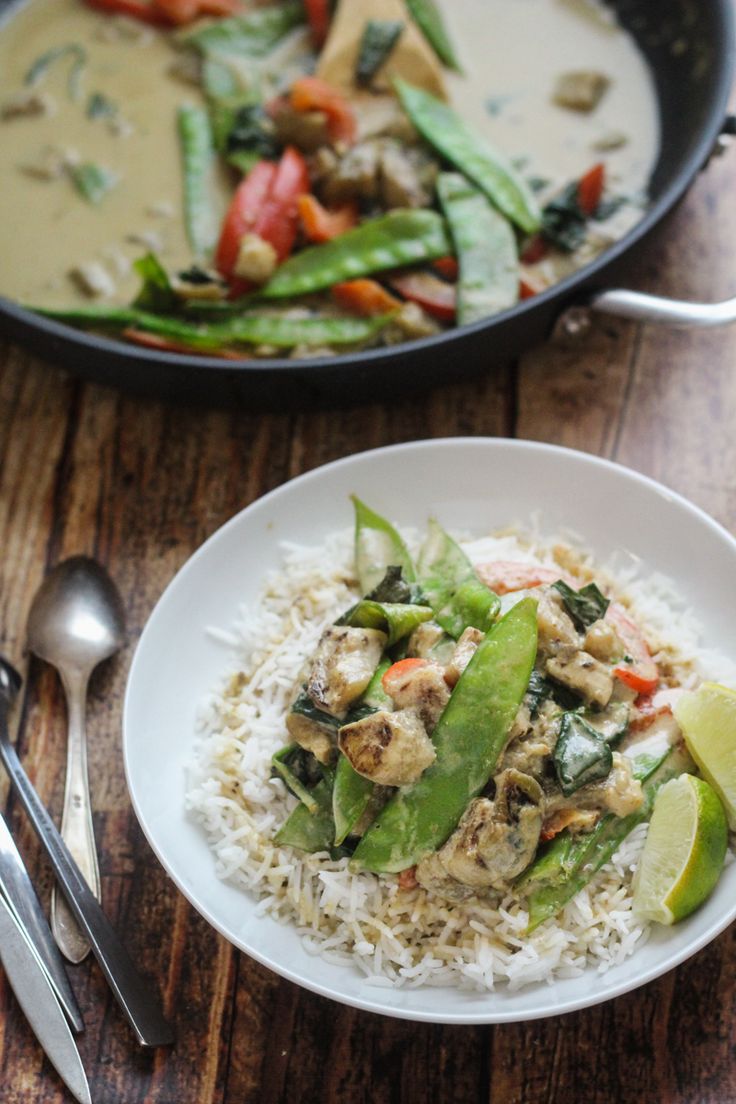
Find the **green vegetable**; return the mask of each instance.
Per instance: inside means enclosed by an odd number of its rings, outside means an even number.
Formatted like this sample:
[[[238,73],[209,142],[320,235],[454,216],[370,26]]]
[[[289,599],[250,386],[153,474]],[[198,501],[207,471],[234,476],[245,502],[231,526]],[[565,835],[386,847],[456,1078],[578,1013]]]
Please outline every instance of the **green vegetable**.
[[[202,350],[223,348],[236,344],[265,344],[287,348],[299,345],[332,345],[362,343],[374,337],[387,323],[391,316],[385,315],[366,319],[321,317],[315,316],[301,319],[279,316],[260,316],[256,314],[245,314],[211,325],[189,323],[175,318],[161,316],[131,307],[92,306],[66,309],[31,307],[46,316],[75,325],[117,329],[133,326],[152,333],[184,342]]]
[[[526,597],[489,631],[465,669],[432,735],[437,757],[416,783],[398,791],[358,844],[353,860],[356,868],[380,872],[400,872],[442,844],[453,831],[470,801],[482,791],[493,771],[528,684],[537,646],[536,600]]]
[[[335,828],[332,810],[333,772],[326,772],[325,776],[309,793],[316,806],[316,812],[312,813],[303,802],[296,807],[274,837],[274,842],[280,846],[292,846],[311,853],[331,850],[335,835]]]
[[[410,635],[420,624],[433,618],[433,611],[430,607],[413,604],[404,604],[382,603],[363,599],[337,620],[336,624],[356,627],[377,629],[387,634],[386,648],[390,648],[400,640]]]
[[[168,274],[154,254],[148,253],[134,262],[133,267],[143,280],[143,284],[133,304],[135,308],[156,313],[164,313],[171,310],[176,306],[177,298],[171,287]]]
[[[398,78],[395,84],[402,105],[415,126],[429,143],[478,186],[494,205],[525,232],[533,233],[540,227],[541,215],[536,200],[524,181],[499,153],[491,148],[483,137],[470,126],[449,106],[428,93]]]
[[[478,579],[472,564],[460,547],[444,530],[435,519],[430,519],[428,535],[419,554],[418,573],[422,589],[434,613],[434,618],[449,635],[457,639],[469,625],[485,633],[496,619],[500,606],[499,598]]]
[[[340,845],[350,833],[366,810],[374,790],[373,782],[356,772],[347,757],[341,754],[337,764],[333,794],[333,814],[335,826],[335,844]],[[382,677],[391,664],[391,660],[385,659],[380,663],[360,701],[350,711],[344,724],[352,723],[380,709],[392,709],[392,701],[383,688]]]
[[[295,742],[281,749],[272,756],[272,767],[274,772],[281,777],[285,784],[291,791],[304,804],[311,814],[317,813],[319,805],[312,792],[304,783],[300,777],[304,772],[302,760],[309,754]]]
[[[602,736],[588,725],[580,714],[567,712],[563,715],[560,725],[560,731],[553,757],[554,765],[560,787],[565,796],[569,796],[582,786],[589,783],[606,777],[610,772],[613,762],[611,748]]]
[[[399,21],[375,20],[368,20],[365,24],[359,47],[355,73],[356,83],[364,86],[369,85],[375,75],[388,58],[396,45],[403,30],[403,24]]]
[[[289,0],[285,3],[276,4],[251,11],[244,15],[214,21],[203,27],[195,26],[193,30],[182,33],[178,36],[183,43],[203,51],[212,49],[248,57],[262,57],[270,53],[282,38],[298,25],[304,22],[304,10],[301,0]]]
[[[272,130],[268,126],[267,117],[261,105],[252,103],[230,103],[218,101],[210,101],[210,113],[215,147],[225,156],[228,162],[246,174],[260,159],[275,159],[278,155],[278,145]]]
[[[576,591],[562,580],[558,580],[552,585],[559,593],[567,610],[576,626],[579,630],[584,631],[595,622],[604,617],[610,603],[601,592],[595,583],[590,583]]]
[[[372,601],[394,603],[427,605],[418,583],[410,584],[404,580],[402,567],[398,565],[388,565],[384,576],[375,588],[365,595],[365,598]]]
[[[290,712],[298,713],[321,725],[337,729],[341,723],[336,717],[318,708],[313,702],[311,698],[306,691],[302,691],[297,697],[292,704]]]
[[[459,325],[469,324],[511,307],[519,300],[519,269],[515,235],[509,221],[491,206],[485,195],[458,173],[441,173],[437,181],[437,190],[441,205],[448,222],[459,264],[457,291],[456,320]]]
[[[279,298],[318,291],[338,283],[384,270],[438,258],[452,251],[442,216],[431,210],[423,209],[411,210],[397,209],[377,218],[371,219],[325,243],[304,249],[282,264],[268,283],[259,293],[260,297]]]
[[[178,126],[183,166],[184,198],[184,216],[188,240],[195,253],[200,256],[208,252],[214,244],[218,229],[210,194],[210,176],[212,169],[213,146],[212,133],[207,112],[199,107],[185,106],[178,110]]]
[[[559,912],[594,876],[610,859],[635,826],[649,819],[657,791],[664,782],[686,770],[689,758],[682,749],[675,748],[658,757],[645,756],[635,761],[635,773],[643,783],[644,800],[639,810],[623,818],[619,818],[611,814],[604,816],[593,831],[573,838],[565,831],[555,838],[548,849],[539,855],[517,883],[517,889],[530,884],[535,886],[528,899],[529,911],[528,933]]]
[[[407,0],[407,6],[411,16],[438,57],[446,66],[459,72],[462,70],[447,32],[440,12],[433,0]]]
[[[118,113],[118,107],[116,103],[100,92],[91,93],[88,99],[86,111],[87,117],[91,119],[104,118],[110,119],[116,117]]]
[[[409,552],[404,542],[394,527],[384,518],[373,511],[355,495],[351,495],[355,513],[355,565],[361,591],[366,595],[384,579],[387,569],[392,566],[401,568],[404,579],[411,583],[416,582],[416,572]]]
[[[87,53],[84,47],[75,43],[58,46],[50,49],[36,59],[25,74],[24,83],[31,86],[38,84],[46,75],[53,62],[65,57],[73,58],[69,72],[67,86],[69,97],[73,100],[77,100],[79,96],[82,73],[87,61]]]
[[[579,204],[578,197],[578,182],[574,181],[566,186],[561,193],[548,202],[542,211],[541,230],[544,238],[562,252],[573,253],[585,240],[587,233],[587,219]]]
[[[72,166],[69,171],[73,182],[79,193],[89,202],[95,205],[99,204],[107,193],[117,185],[117,177],[107,169],[92,162],[85,162]]]

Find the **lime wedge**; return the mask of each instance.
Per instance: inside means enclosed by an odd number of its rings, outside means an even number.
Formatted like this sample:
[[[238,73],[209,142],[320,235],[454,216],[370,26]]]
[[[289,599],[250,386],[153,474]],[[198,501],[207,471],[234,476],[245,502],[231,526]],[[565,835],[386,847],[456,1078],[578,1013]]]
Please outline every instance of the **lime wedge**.
[[[719,796],[706,781],[688,774],[684,774],[664,784],[657,793],[644,850],[635,876],[633,908],[640,916],[665,924],[671,924],[687,916],[703,903],[713,890],[723,866],[728,840],[728,828],[725,814]]]
[[[736,692],[718,684],[705,681],[696,691],[684,693],[674,705],[673,710],[675,717],[683,732],[688,749],[703,775],[718,793],[725,807],[731,829],[736,831]]]

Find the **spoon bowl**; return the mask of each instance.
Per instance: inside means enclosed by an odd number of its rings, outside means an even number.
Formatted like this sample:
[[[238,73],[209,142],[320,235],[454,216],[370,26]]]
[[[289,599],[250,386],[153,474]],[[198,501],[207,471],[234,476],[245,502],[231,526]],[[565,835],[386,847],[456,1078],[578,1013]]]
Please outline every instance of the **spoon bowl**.
[[[69,714],[66,779],[61,834],[97,900],[101,897],[99,872],[94,837],[88,781],[85,722],[85,706],[88,680],[93,669],[120,648],[124,641],[124,612],[121,597],[114,583],[102,565],[88,557],[78,556],[62,562],[48,576],[35,596],[28,619],[27,636],[29,649],[58,669],[66,695]],[[88,953],[89,943],[78,927],[63,898],[54,892],[52,899],[51,926],[58,945],[70,961],[79,963]]]

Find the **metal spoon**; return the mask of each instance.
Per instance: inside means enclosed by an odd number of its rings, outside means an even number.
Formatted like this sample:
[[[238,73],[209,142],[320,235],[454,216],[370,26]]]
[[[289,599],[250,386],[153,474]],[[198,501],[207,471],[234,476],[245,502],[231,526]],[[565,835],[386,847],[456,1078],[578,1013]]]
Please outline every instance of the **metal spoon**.
[[[68,710],[67,766],[61,835],[97,900],[101,899],[99,871],[93,829],[88,781],[85,723],[85,708],[88,680],[94,668],[120,648],[124,639],[124,611],[118,590],[103,566],[88,557],[78,556],[62,562],[47,577],[35,596],[28,619],[27,634],[29,649],[58,669],[66,694]],[[59,948],[71,962],[80,962],[88,953],[90,945],[76,923],[64,899],[55,889],[52,896],[51,927]]]

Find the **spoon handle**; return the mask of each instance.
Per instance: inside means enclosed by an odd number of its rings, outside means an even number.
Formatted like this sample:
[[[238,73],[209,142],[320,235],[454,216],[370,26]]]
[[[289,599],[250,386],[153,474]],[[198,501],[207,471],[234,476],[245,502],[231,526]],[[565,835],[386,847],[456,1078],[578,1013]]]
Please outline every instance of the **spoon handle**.
[[[56,874],[72,913],[89,940],[94,954],[116,998],[141,1044],[152,1047],[172,1044],[174,1037],[171,1027],[164,1018],[151,987],[143,980],[96,900],[24,770],[9,739],[6,720],[6,705],[0,699],[0,755],[15,791],[31,822]]]
[[[68,705],[67,765],[61,835],[97,901],[101,900],[100,879],[93,827],[88,779],[85,722],[85,706],[88,675],[75,672],[63,672],[62,677]],[[90,951],[90,944],[77,924],[63,897],[54,886],[51,905],[51,926],[57,945],[68,960],[74,963],[80,963]]]

